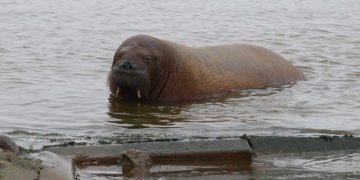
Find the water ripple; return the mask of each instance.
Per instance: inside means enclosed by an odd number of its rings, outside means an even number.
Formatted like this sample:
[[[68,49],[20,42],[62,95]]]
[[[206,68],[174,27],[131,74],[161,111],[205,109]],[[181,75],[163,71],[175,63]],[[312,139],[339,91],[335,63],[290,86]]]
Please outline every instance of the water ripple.
[[[211,137],[249,134],[306,136],[346,131],[360,136],[359,124],[360,84],[360,23],[360,11],[355,0],[343,2],[319,0],[320,1],[296,0],[291,2],[281,0],[276,3],[264,1],[221,1],[191,0],[184,4],[181,0],[169,1],[103,1],[89,0],[67,1],[61,0],[47,1],[3,0],[0,4],[0,20],[3,24],[0,28],[0,90],[0,120],[2,124],[0,132],[10,132],[16,130],[45,133],[57,132],[71,136],[108,135],[120,132],[126,134],[163,134],[171,136],[206,136]],[[106,85],[106,78],[115,49],[125,38],[136,34],[148,34],[161,37],[191,46],[198,46],[231,43],[248,43],[260,45],[278,52],[305,72],[309,80],[289,86],[259,90],[244,91],[213,102],[202,102],[177,105],[139,104],[114,104],[109,101]]]

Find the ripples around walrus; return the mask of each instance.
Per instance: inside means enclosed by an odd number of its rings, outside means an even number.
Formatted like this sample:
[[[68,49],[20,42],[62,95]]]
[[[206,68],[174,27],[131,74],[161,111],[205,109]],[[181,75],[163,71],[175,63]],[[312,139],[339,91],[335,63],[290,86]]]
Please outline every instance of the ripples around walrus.
[[[359,7],[357,1],[284,1],[271,2],[219,1],[148,1],[143,0],[102,2],[91,0],[68,1],[58,0],[47,2],[43,1],[5,0],[0,3],[1,25],[0,57],[1,61],[0,70],[0,108],[1,133],[9,133],[25,145],[35,145],[28,140],[36,138],[35,144],[50,143],[52,139],[64,139],[89,140],[87,138],[119,136],[126,137],[207,138],[239,136],[243,134],[266,135],[307,136],[321,134],[341,135],[345,133],[360,134],[359,114],[360,104],[360,23]],[[112,103],[105,83],[115,49],[124,39],[137,34],[149,34],[191,46],[199,46],[234,43],[256,44],[271,49],[280,54],[304,71],[309,80],[278,88],[273,88],[243,91],[225,98],[210,101],[170,105],[128,102]]]

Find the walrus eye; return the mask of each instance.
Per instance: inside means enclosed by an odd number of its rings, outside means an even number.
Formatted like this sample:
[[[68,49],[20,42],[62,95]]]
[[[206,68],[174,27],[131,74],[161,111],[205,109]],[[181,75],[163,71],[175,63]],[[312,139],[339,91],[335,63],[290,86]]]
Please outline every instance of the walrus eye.
[[[152,58],[151,55],[149,55],[145,57],[145,61],[148,62],[150,62]]]

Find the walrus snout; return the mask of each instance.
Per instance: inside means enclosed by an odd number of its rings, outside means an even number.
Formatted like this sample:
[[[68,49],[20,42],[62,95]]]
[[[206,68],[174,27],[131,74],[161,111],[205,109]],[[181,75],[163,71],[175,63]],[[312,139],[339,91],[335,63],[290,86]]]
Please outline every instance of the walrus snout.
[[[136,64],[132,63],[129,61],[123,61],[120,63],[118,63],[117,68],[118,68],[125,71],[133,71],[137,69],[137,68]]]
[[[149,92],[150,85],[150,81],[149,76],[146,71],[139,69],[136,65],[129,63],[119,63],[119,65],[114,66],[111,71],[109,75],[109,80],[108,80],[111,93],[115,96],[118,97],[118,96],[122,96],[126,98],[145,98]]]

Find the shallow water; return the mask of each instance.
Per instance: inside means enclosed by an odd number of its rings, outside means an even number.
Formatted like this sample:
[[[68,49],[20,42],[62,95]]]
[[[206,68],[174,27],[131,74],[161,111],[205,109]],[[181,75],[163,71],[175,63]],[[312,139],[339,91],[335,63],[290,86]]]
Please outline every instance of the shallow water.
[[[360,4],[357,0],[343,2],[326,0],[312,1],[308,0],[267,2],[257,1],[206,1],[190,0],[185,3],[181,1],[147,1],[143,0],[129,1],[107,1],[87,0],[67,1],[61,0],[47,1],[3,0],[0,4],[0,123],[0,133],[9,133],[25,146],[33,146],[50,143],[55,139],[74,139],[80,141],[94,138],[116,136],[124,139],[155,138],[209,138],[239,136],[243,134],[261,135],[309,136],[321,134],[341,135],[349,133],[360,136],[360,22]],[[263,46],[276,51],[297,66],[306,74],[309,80],[278,88],[243,91],[225,98],[204,102],[177,104],[110,103],[106,83],[107,75],[115,50],[122,41],[135,34],[149,34],[191,46],[198,46],[233,43],[245,43]]]
[[[358,166],[360,155],[358,151],[354,152],[347,152],[335,151],[337,152],[317,153],[288,154],[281,154],[261,155],[257,156],[252,163],[252,176],[256,178],[263,179],[335,179],[358,179],[360,176],[360,172]]]

